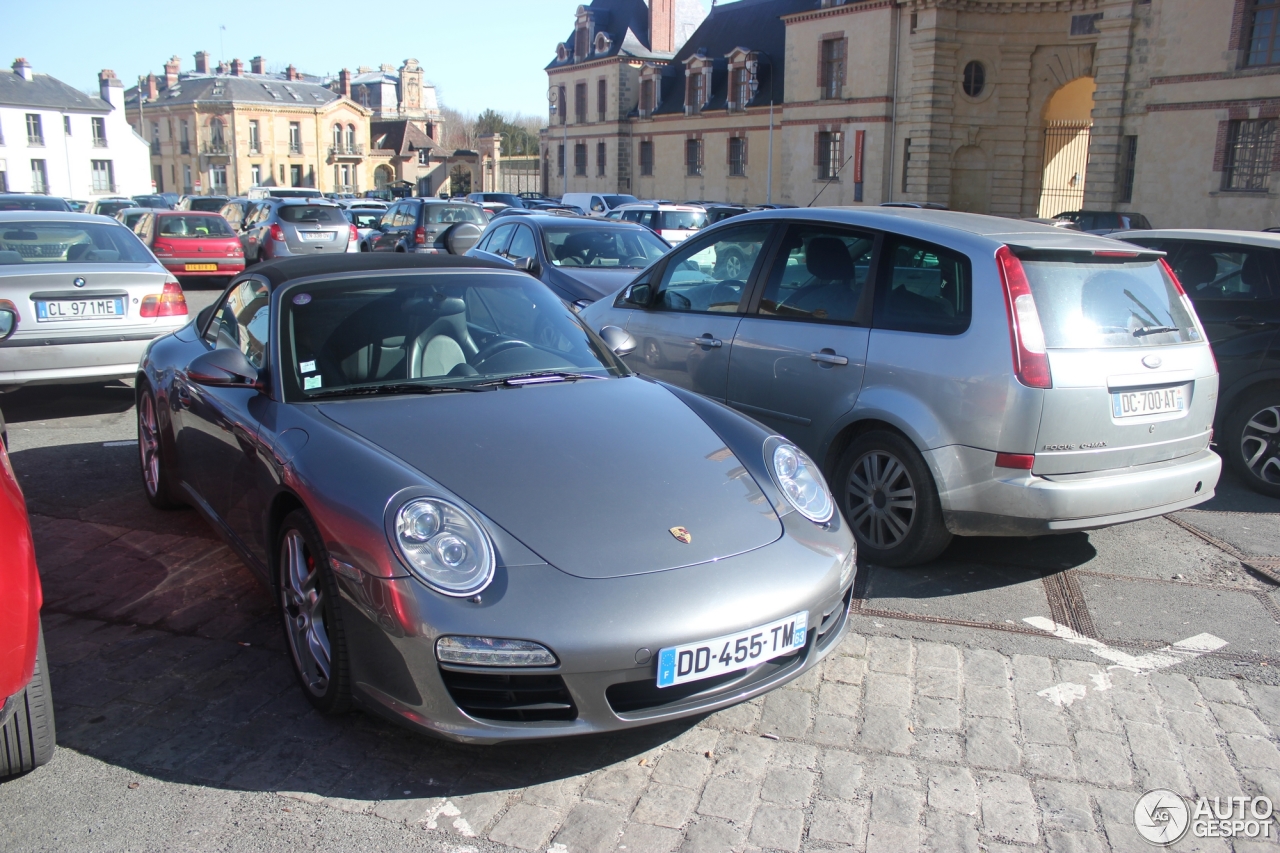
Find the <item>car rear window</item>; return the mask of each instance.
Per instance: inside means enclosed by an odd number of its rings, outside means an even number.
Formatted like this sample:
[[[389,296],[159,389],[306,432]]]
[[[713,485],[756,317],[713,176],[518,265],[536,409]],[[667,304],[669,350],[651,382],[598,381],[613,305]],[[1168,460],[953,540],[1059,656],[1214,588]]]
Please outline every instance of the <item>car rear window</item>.
[[[36,210],[59,211],[71,211],[70,207],[63,199],[55,198],[9,197],[0,196],[0,210]]]
[[[435,205],[427,205],[424,214],[424,223],[431,224],[465,222],[485,226],[486,222],[480,208],[468,205],[457,205],[437,204]]]
[[[196,216],[164,215],[157,218],[158,234],[165,237],[201,238],[208,237],[230,237],[235,236],[221,216]]]
[[[193,198],[189,200],[188,209],[194,211],[217,212],[227,203],[226,197],[207,197],[205,198]]]
[[[0,225],[0,265],[18,264],[81,263],[155,263],[154,258],[131,231],[118,222],[103,223],[24,221],[7,221]]]
[[[699,230],[707,225],[707,214],[703,211],[662,211],[659,215],[659,230]]]
[[[631,195],[604,195],[604,199],[607,205],[611,208],[626,204],[639,202],[637,198]]]
[[[1194,342],[1202,339],[1193,317],[1174,284],[1157,259],[1114,262],[1100,261],[1080,262],[1059,258],[1023,258],[1022,262],[1032,291],[1048,349],[1067,349],[1144,347]]]
[[[282,205],[277,212],[281,221],[289,223],[338,223],[344,220],[339,208],[331,206],[309,205]]]

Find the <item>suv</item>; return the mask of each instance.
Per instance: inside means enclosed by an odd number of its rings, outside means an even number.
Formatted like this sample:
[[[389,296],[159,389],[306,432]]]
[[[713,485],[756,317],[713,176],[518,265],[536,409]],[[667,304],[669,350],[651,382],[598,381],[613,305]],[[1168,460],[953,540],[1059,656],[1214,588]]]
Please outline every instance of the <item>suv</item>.
[[[1139,213],[1110,211],[1072,211],[1060,213],[1053,218],[1073,222],[1080,231],[1098,235],[1104,235],[1134,229],[1151,229],[1152,226],[1145,216]]]
[[[1280,234],[1240,231],[1170,229],[1127,233],[1121,239],[1143,247],[1163,251],[1200,317],[1214,351],[1221,376],[1214,434],[1229,463],[1255,491],[1280,498]]]
[[[371,249],[376,252],[397,252],[465,254],[479,241],[486,224],[485,214],[479,206],[466,201],[449,201],[427,198],[410,198],[397,201],[389,208],[370,237]]]
[[[1186,508],[1212,498],[1222,463],[1209,447],[1218,376],[1203,330],[1159,254],[1098,237],[978,214],[899,208],[767,210],[733,217],[685,241],[613,298],[602,299],[580,312],[592,329],[621,326],[640,344],[625,360],[636,370],[729,404],[799,444],[825,473],[868,561],[889,567],[919,564],[939,555],[954,535],[1024,536],[1099,528]],[[733,275],[723,259],[753,245],[752,262]]]
[[[611,211],[625,204],[631,204],[640,201],[635,197],[628,194],[590,193],[573,192],[563,194],[560,200],[562,205],[580,208],[588,215],[598,217],[604,217]]]
[[[340,206],[323,198],[271,198],[260,201],[246,213],[241,225],[240,238],[246,263],[280,258],[359,251],[359,238],[355,226],[347,220]]]
[[[658,233],[662,238],[673,245],[680,243],[694,233],[708,225],[708,212],[700,206],[685,204],[673,204],[657,202],[642,202],[620,206],[616,212],[623,221],[635,222],[646,226]]]

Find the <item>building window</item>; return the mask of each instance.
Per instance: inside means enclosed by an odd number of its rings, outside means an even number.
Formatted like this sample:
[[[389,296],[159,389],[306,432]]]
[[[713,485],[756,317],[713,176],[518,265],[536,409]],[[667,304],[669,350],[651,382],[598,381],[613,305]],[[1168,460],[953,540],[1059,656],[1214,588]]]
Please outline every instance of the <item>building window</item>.
[[[964,93],[970,97],[978,97],[983,91],[985,87],[985,67],[979,61],[971,61],[964,66],[962,86]]]
[[[836,179],[843,160],[843,133],[836,131],[823,131],[816,134],[816,164],[818,168],[818,178],[822,180]]]
[[[686,176],[701,176],[703,172],[703,152],[702,139],[686,139],[685,150],[686,172]]]
[[[190,149],[189,126],[188,121],[184,119],[180,121],[180,153],[186,155],[191,154]]]
[[[193,192],[192,179],[192,171],[190,165],[183,165],[183,194],[190,194]]]
[[[688,113],[695,114],[699,113],[706,99],[706,76],[700,71],[690,71],[687,79],[686,100],[686,109]]]
[[[821,60],[820,75],[821,97],[825,99],[833,99],[840,98],[845,78],[845,64],[847,40],[842,37],[823,40],[821,47]]]
[[[216,195],[225,195],[227,188],[227,170],[225,165],[216,165],[210,167],[210,181],[212,193]]]
[[[606,120],[608,103],[607,102],[607,81],[604,79],[599,79],[597,86],[597,109],[598,121],[602,122]]]
[[[346,142],[348,153],[357,153],[356,132],[355,125],[349,124],[346,130]]]
[[[1245,64],[1249,66],[1275,64],[1280,63],[1280,0],[1252,0],[1246,13],[1249,35]]]
[[[8,192],[7,170],[4,167],[3,161],[0,161],[0,192]]]
[[[653,141],[640,141],[639,153],[640,173],[643,176],[652,176],[654,165],[654,152]]]
[[[44,141],[41,116],[38,114],[26,114],[26,123],[28,146],[44,146]]]
[[[249,123],[249,149],[250,153],[260,153],[261,148],[260,141],[259,120],[251,120]]]
[[[33,193],[49,193],[47,173],[46,161],[42,159],[32,159],[30,162],[32,176],[31,181]]]
[[[566,157],[565,144],[558,144],[558,170],[557,174],[560,176],[564,176],[566,163],[565,161]]]
[[[917,31],[918,23],[918,13],[912,12],[909,18],[909,33],[914,35]]]
[[[742,137],[733,137],[728,140],[728,148],[727,155],[730,176],[740,177],[745,175],[746,155],[746,139]]]
[[[302,142],[300,122],[289,122],[289,154],[302,154]]]
[[[586,176],[587,172],[587,147],[585,143],[576,143],[574,149],[574,164],[575,170],[574,174],[577,176]]]
[[[1275,119],[1233,120],[1229,125],[1223,175],[1223,189],[1231,191],[1266,191],[1269,185],[1277,123]]]
[[[907,137],[904,141],[903,165],[902,169],[901,190],[904,194],[908,192],[909,170],[909,166],[911,158],[911,139]]]
[[[606,175],[607,153],[607,147],[605,142],[598,142],[596,148],[596,153],[597,175],[602,177]]]
[[[295,187],[303,186],[303,170],[301,164],[295,164],[289,166],[290,178],[290,186]]]
[[[286,167],[284,164],[280,164],[279,169],[279,176],[280,184],[284,186],[286,175]]]
[[[332,131],[333,138],[332,142],[335,153],[340,153],[342,149],[343,139],[343,127],[339,124],[334,124]]]
[[[113,165],[111,160],[91,160],[92,172],[92,193],[110,193],[115,192]]]
[[[587,123],[588,102],[587,84],[584,82],[575,84],[575,121],[578,123]]]
[[[1121,203],[1132,203],[1135,179],[1137,136],[1130,135],[1124,137],[1122,141],[1121,154],[1120,183],[1121,187],[1119,201]]]
[[[651,78],[641,81],[640,98],[640,110],[642,114],[652,114],[656,107],[654,95],[654,82]]]
[[[250,178],[252,186],[259,186],[262,182],[262,174],[261,165],[255,164],[250,166]]]
[[[585,26],[580,26],[576,28],[575,34],[574,47],[575,61],[581,61],[588,57],[590,41],[589,29]]]
[[[224,125],[221,119],[215,118],[210,121],[210,153],[217,154],[223,153],[225,150]]]
[[[744,110],[752,99],[751,83],[751,76],[746,67],[737,67],[732,70],[731,95],[732,102],[731,107],[736,110]]]
[[[72,135],[71,121],[70,116],[63,116],[64,124],[64,132],[67,137]]]
[[[107,142],[105,126],[105,119],[101,117],[91,117],[92,142],[94,147],[107,147]]]
[[[567,98],[567,88],[561,85],[558,89],[557,103],[559,106],[559,124],[564,126],[567,122],[568,109]]]
[[[422,149],[417,152],[417,157],[419,165],[424,166],[429,166],[429,149]]]
[[[161,165],[154,165],[152,173],[152,178],[154,185],[153,192],[164,193],[163,169]]]

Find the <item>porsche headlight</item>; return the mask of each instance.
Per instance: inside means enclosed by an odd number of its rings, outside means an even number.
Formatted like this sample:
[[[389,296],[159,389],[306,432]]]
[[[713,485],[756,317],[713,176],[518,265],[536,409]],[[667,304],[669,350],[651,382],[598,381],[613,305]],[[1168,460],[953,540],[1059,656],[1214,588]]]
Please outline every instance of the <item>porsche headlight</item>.
[[[773,436],[764,441],[764,455],[766,464],[776,484],[788,502],[805,517],[816,523],[824,523],[832,518],[834,507],[834,502],[816,465],[799,448],[779,437]]]
[[[463,509],[447,501],[435,498],[418,498],[408,502],[399,509],[395,522],[396,544],[408,566],[427,584],[443,594],[459,597],[471,596],[483,590],[492,580],[494,569],[493,549],[479,522]]]

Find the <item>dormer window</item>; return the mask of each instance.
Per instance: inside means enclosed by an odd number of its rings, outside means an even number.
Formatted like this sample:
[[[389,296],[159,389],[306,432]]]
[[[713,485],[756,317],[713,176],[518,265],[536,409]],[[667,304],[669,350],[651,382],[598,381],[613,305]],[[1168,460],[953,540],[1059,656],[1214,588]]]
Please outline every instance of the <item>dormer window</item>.
[[[581,24],[577,28],[575,32],[574,52],[575,60],[579,61],[588,56],[590,43],[590,35],[589,26]]]
[[[705,56],[700,54],[690,58],[686,65],[686,84],[685,111],[686,115],[698,115],[710,100],[710,85],[711,63]]]
[[[558,62],[564,62],[568,60],[569,56],[568,47],[563,43],[557,44],[556,54]]]
[[[647,117],[653,113],[656,107],[655,88],[655,80],[650,78],[641,79],[640,90],[639,110],[641,117]]]
[[[756,54],[740,47],[725,56],[729,66],[728,75],[727,109],[732,112],[744,111],[754,98],[759,62]]]
[[[604,54],[608,53],[611,47],[611,41],[605,33],[598,33],[595,39],[594,50],[594,54]]]

